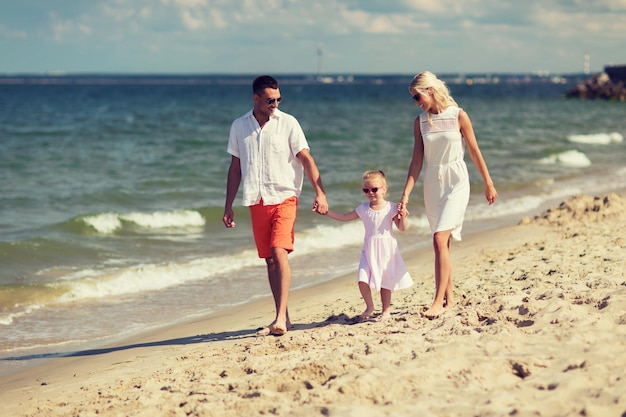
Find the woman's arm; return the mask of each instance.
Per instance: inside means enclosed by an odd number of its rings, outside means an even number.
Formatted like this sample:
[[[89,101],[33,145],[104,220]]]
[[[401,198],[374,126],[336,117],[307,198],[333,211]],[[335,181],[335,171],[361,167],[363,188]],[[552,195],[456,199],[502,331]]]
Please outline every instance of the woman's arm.
[[[414,122],[414,144],[413,153],[406,180],[404,190],[399,203],[399,209],[400,211],[405,208],[408,202],[410,194],[414,187],[419,177],[423,163],[424,148],[420,125],[420,119],[418,116]]]
[[[470,118],[465,111],[461,109],[459,113],[459,124],[461,133],[466,143],[469,155],[478,171],[482,177],[485,185],[485,195],[487,200],[490,205],[496,201],[497,197],[497,192],[489,173],[488,169],[478,145]]]

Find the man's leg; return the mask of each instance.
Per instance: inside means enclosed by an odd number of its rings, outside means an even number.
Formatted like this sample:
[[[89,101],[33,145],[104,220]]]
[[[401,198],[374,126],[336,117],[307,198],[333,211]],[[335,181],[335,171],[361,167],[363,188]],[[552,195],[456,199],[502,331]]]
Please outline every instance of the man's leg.
[[[274,321],[270,326],[270,333],[281,334],[287,331],[291,326],[288,315],[288,300],[291,282],[291,271],[288,258],[288,251],[281,248],[272,248],[272,257],[266,259],[268,271],[268,278],[274,299],[276,311],[276,316]]]

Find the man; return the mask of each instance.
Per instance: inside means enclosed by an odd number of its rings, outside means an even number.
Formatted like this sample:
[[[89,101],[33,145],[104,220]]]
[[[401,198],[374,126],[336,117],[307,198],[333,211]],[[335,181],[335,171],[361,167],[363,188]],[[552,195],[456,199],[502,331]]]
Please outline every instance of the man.
[[[316,195],[312,209],[321,214],[326,214],[328,206],[319,171],[310,153],[306,138],[296,118],[277,109],[281,98],[278,82],[270,76],[258,76],[253,82],[253,109],[234,121],[231,127],[227,151],[232,156],[227,178],[226,200],[223,221],[227,228],[235,227],[232,205],[243,179],[243,205],[250,208],[252,227],[259,257],[266,260],[269,283],[274,299],[276,311],[275,320],[268,326],[259,331],[260,335],[281,335],[291,328],[287,305],[291,281],[291,271],[287,255],[294,250],[294,227],[299,197],[302,187],[304,173],[313,187]]]

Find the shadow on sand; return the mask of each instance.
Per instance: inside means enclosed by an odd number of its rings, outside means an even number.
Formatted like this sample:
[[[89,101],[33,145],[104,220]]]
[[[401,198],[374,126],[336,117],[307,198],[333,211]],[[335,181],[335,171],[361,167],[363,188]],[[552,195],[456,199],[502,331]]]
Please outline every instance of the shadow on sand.
[[[255,333],[261,329],[246,329],[242,330],[221,332],[148,342],[107,347],[103,348],[74,351],[37,354],[0,358],[0,361],[25,361],[37,359],[44,359],[68,357],[75,357],[101,355],[125,350],[161,346],[186,345],[215,342],[218,341],[235,340],[268,336],[259,336]],[[332,324],[336,324],[353,325],[362,322],[358,317],[349,317],[344,313],[331,316],[321,322],[314,322],[306,324],[295,324],[288,334],[292,332],[323,327]],[[269,336],[271,337],[282,337],[280,336]]]

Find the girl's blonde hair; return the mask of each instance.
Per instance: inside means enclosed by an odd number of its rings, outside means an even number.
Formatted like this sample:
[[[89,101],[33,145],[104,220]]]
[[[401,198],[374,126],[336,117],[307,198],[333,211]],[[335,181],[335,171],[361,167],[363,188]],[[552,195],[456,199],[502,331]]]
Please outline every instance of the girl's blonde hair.
[[[363,173],[362,180],[364,181],[368,179],[378,179],[382,184],[385,188],[387,188],[387,184],[386,177],[383,171],[381,170],[368,170]],[[384,197],[387,197],[388,193],[387,189],[384,194]]]
[[[409,87],[409,91],[413,96],[417,93],[422,94],[431,94],[435,105],[436,106],[442,109],[452,106],[458,106],[458,105],[451,95],[450,91],[445,82],[438,78],[436,75],[429,71],[424,71],[416,75],[415,75]],[[429,124],[432,124],[430,112],[428,112],[427,117]]]

